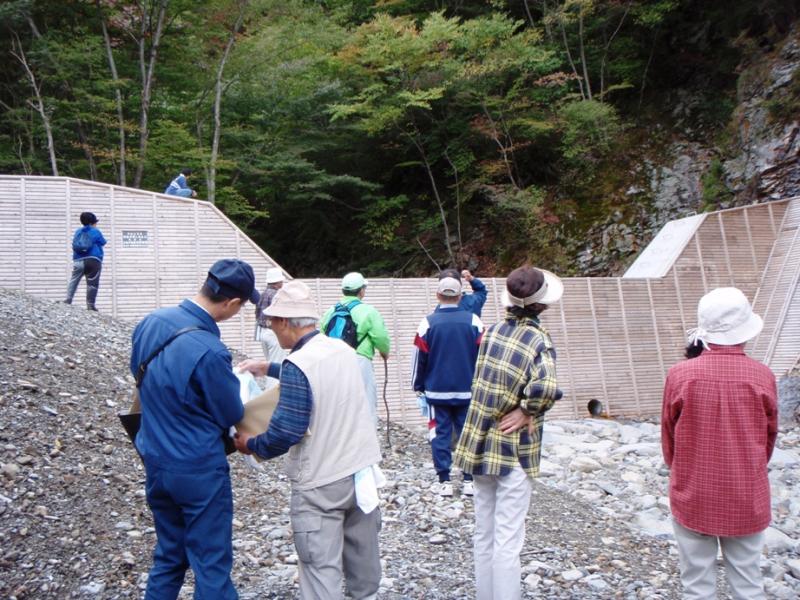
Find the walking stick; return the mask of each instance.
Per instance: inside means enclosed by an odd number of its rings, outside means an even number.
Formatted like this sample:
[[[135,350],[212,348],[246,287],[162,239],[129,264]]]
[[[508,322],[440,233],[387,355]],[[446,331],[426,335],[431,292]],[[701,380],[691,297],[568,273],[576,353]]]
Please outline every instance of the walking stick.
[[[390,430],[390,414],[387,396],[388,374],[388,362],[386,358],[387,357],[383,357],[384,363],[384,372],[383,395],[383,399],[385,407],[386,415],[386,439],[389,449],[391,449]]]

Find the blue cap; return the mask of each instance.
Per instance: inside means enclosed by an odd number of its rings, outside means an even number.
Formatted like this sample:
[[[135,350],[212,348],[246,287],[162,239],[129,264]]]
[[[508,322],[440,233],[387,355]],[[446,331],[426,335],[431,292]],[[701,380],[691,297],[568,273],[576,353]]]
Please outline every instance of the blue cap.
[[[208,272],[207,286],[216,294],[220,294],[229,298],[239,298],[248,299],[254,304],[258,303],[260,295],[255,286],[255,278],[253,268],[247,263],[237,259],[223,259],[214,263]]]

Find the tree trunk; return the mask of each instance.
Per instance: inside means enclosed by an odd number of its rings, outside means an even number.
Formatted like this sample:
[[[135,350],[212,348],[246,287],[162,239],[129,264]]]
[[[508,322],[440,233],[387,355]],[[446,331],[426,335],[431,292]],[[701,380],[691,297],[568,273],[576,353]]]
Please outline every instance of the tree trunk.
[[[588,69],[586,60],[584,44],[584,37],[583,30],[584,28],[583,13],[581,9],[578,14],[579,32],[579,42],[580,56],[584,79],[587,98],[593,100],[590,79],[588,73]]]
[[[512,168],[507,149],[500,138],[500,136],[496,125],[492,117],[485,104],[482,102],[481,107],[491,126],[493,132],[492,137],[500,150],[507,173],[509,179],[511,183],[515,188],[520,189],[514,177]]]
[[[141,187],[149,135],[149,111],[151,100],[155,67],[160,43],[163,32],[166,13],[169,0],[160,0],[158,7],[158,13],[155,30],[152,35],[148,56],[145,56],[146,36],[152,20],[146,9],[144,1],[140,3],[142,23],[140,31],[139,46],[140,71],[142,79],[142,86],[141,107],[139,129],[140,136],[139,143],[139,154],[133,182],[133,187]]]
[[[458,169],[455,163],[451,160],[446,148],[443,155],[451,167],[453,171],[455,182],[456,204],[457,235],[459,260],[463,257],[463,246],[461,226],[460,211],[461,202],[460,191],[460,179]]]
[[[640,111],[642,106],[648,73],[652,62],[659,32],[659,28],[657,26],[653,35],[653,40],[648,59],[642,77],[642,81],[640,89],[637,110]]]
[[[98,173],[92,150],[81,119],[76,117],[76,130],[79,138],[80,146],[83,151],[90,170],[90,177],[93,181],[98,179]],[[44,49],[44,53],[48,58],[57,72],[61,74],[61,68],[58,61],[45,44]],[[31,16],[27,16],[27,20],[28,24],[34,36],[37,40],[41,40],[42,36]],[[74,96],[71,84],[68,78],[62,76],[61,81],[70,94]]]
[[[241,0],[239,4],[239,13],[228,40],[218,66],[215,85],[215,98],[213,108],[214,125],[211,151],[207,176],[207,196],[210,203],[215,204],[216,181],[216,168],[219,151],[219,145],[221,133],[221,103],[223,88],[222,80],[224,69],[239,30],[243,22],[248,0]]]
[[[602,59],[601,58],[600,77],[600,93],[599,97],[601,102],[604,102],[605,90],[605,68],[607,63],[607,59],[610,46],[624,23],[632,5],[632,0],[626,6],[625,10],[617,26],[611,36],[605,41]]]
[[[562,35],[562,39],[569,63],[578,84],[581,97],[584,101],[586,99],[586,95],[584,91],[583,82],[583,78],[578,73],[576,66],[572,57],[563,21],[559,20],[559,27]]]
[[[42,121],[47,140],[47,146],[53,176],[59,176],[57,161],[54,146],[54,140],[50,120],[44,105],[39,85],[36,80],[35,76],[31,69],[18,36],[15,33],[11,53],[21,64],[25,70],[35,96],[36,102],[28,101],[29,105],[37,111]]]
[[[88,164],[90,172],[90,179],[94,181],[98,180],[98,173],[96,164],[89,143],[88,138],[84,130],[82,121],[78,118],[76,121],[76,129],[81,147],[83,148]]]
[[[454,255],[450,241],[450,235],[442,198],[439,193],[434,174],[426,153],[420,141],[413,134],[408,134],[412,142],[417,149],[421,157],[431,184],[435,199],[439,210],[443,225],[445,245],[448,253],[450,264],[456,264]]]
[[[101,24],[108,62],[115,88],[115,95],[119,136],[119,162],[118,183],[122,186],[126,186],[126,140],[122,97],[118,73],[113,55],[110,38],[106,24],[105,17],[101,15]]]

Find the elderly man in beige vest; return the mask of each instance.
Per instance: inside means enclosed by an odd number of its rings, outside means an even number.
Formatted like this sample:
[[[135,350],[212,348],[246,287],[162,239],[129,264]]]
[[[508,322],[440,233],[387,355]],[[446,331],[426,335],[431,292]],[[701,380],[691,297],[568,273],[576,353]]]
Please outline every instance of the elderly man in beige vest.
[[[280,371],[280,397],[267,431],[254,437],[238,433],[235,441],[238,451],[268,459],[287,453],[286,469],[292,488],[290,515],[299,563],[300,597],[304,599],[341,599],[343,577],[348,593],[356,600],[376,598],[381,575],[378,540],[380,513],[375,503],[373,468],[382,458],[355,352],[343,341],[321,335],[317,328],[319,317],[308,286],[300,281],[290,281],[280,289],[264,313],[281,346],[290,351]],[[272,366],[264,361],[248,360],[238,366],[257,375],[265,375]]]

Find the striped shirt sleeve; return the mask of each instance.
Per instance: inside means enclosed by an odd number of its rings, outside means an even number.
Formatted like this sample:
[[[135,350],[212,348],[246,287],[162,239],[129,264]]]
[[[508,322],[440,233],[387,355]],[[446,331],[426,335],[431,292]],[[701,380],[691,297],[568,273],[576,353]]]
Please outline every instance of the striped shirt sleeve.
[[[266,459],[273,458],[284,454],[294,445],[300,442],[308,429],[313,402],[311,387],[306,377],[298,367],[287,360],[283,365],[280,377],[280,397],[276,408],[266,432],[248,440],[248,448],[259,456]]]

